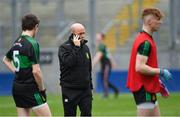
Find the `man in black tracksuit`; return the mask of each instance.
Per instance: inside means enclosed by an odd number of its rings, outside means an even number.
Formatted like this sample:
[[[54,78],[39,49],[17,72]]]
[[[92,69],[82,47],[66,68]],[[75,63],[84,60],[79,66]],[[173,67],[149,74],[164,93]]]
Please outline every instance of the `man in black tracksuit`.
[[[76,23],[71,26],[71,31],[72,33],[68,40],[59,47],[59,51],[58,53],[60,65],[60,72],[61,70],[60,78],[60,82],[62,93],[62,98],[64,110],[64,115],[67,116],[76,116],[77,105],[78,106],[79,106],[81,112],[81,116],[91,116],[92,104],[92,91],[91,93],[92,88],[91,69],[91,58],[89,49],[87,45],[86,46],[87,40],[84,40],[85,34],[85,29],[83,25],[78,23]]]

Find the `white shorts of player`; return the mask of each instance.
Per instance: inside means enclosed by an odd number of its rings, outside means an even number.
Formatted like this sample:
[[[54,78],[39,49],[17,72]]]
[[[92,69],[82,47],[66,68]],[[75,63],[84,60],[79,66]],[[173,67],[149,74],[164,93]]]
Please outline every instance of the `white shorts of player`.
[[[158,103],[156,100],[155,104],[150,102],[145,102],[138,105],[137,106],[138,109],[154,109],[156,105],[157,107]]]
[[[32,107],[33,110],[44,106],[48,103],[43,103],[43,104],[36,106]]]

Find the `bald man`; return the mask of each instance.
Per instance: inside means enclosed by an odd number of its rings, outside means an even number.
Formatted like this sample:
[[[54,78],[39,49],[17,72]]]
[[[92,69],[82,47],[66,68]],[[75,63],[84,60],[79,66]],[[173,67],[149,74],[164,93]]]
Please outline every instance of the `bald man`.
[[[85,40],[85,28],[82,24],[78,23],[74,23],[71,27],[70,29],[71,31],[71,35],[70,35],[68,40],[61,45],[60,45],[58,54],[60,66],[60,82],[62,94],[62,98],[64,110],[64,116],[76,116],[77,105],[78,106],[79,106],[81,112],[81,116],[91,116],[92,104],[92,88],[91,67],[91,57],[89,49],[87,45],[86,46],[87,40]]]
[[[142,15],[143,24],[142,31],[137,35],[133,44],[129,66],[128,77],[127,82],[127,86],[133,94],[135,102],[137,106],[137,115],[140,116],[160,116],[160,113],[158,103],[156,96],[156,93],[160,92],[161,93],[163,97],[164,96],[168,95],[168,93],[165,87],[162,83],[160,79],[165,80],[167,80],[171,78],[171,73],[166,69],[162,69],[158,68],[157,54],[155,41],[154,40],[152,36],[153,32],[157,31],[162,23],[162,19],[163,15],[161,11],[159,9],[155,8],[147,8],[143,10]],[[166,95],[163,94],[165,93]]]

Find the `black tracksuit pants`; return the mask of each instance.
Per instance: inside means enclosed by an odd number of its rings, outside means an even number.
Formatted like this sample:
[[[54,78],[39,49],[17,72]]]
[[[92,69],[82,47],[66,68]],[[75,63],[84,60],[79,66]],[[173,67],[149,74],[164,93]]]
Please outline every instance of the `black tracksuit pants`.
[[[76,116],[76,115],[77,106],[79,106],[80,112],[81,112],[81,116],[91,116],[92,114],[91,115],[92,107],[92,93],[91,88],[83,89],[73,89],[69,88],[61,87],[62,93],[62,98],[64,110],[64,116]]]
[[[103,83],[104,95],[106,98],[108,95],[108,91],[110,87],[114,92],[115,94],[115,96],[117,96],[119,91],[118,92],[118,88],[109,81],[109,79],[111,72],[111,67],[110,62],[106,62],[108,63],[104,63],[101,69],[102,83]]]

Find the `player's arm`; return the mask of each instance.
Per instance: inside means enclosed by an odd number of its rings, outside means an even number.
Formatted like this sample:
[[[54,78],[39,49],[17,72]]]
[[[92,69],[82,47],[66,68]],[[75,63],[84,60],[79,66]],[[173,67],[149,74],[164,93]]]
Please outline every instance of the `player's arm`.
[[[13,65],[11,60],[5,56],[3,59],[4,64],[6,65],[8,69],[14,73],[15,73],[15,67]]]
[[[42,73],[40,67],[40,65],[39,64],[35,64],[33,65],[32,66],[32,72],[36,82],[38,85],[39,90],[41,91],[45,89],[42,78]]]
[[[143,55],[141,55],[138,53],[136,57],[136,71],[142,74],[147,75],[155,75],[160,73],[160,69],[158,68],[154,68],[150,66],[147,65],[146,62],[147,64],[148,57]]]
[[[70,47],[66,47],[69,45],[64,45],[59,47],[58,55],[59,59],[61,59],[63,64],[64,64],[69,67],[75,66],[77,64],[77,60],[78,54],[80,47],[76,47],[72,48]]]
[[[99,62],[103,55],[104,54],[100,51],[98,51],[95,55],[92,61],[92,67],[93,69],[95,65]]]
[[[32,72],[35,79],[35,81],[37,84],[40,91],[46,90],[45,89],[45,87],[44,87],[42,74],[39,63],[39,54],[40,52],[38,43],[32,43],[32,45],[29,49],[28,56],[31,61],[32,65]]]
[[[92,67],[93,69],[95,65],[100,61],[103,56],[103,54],[105,50],[105,46],[103,44],[99,44],[98,46],[98,50],[93,58],[92,63]]]
[[[151,47],[149,42],[147,41],[146,41],[140,45],[138,49],[138,53],[136,57],[136,63],[135,67],[136,71],[140,73],[145,75],[149,75],[152,76],[160,73],[160,69],[158,68],[154,68],[148,65],[147,66],[148,57],[150,53]]]
[[[68,67],[71,67],[76,65],[77,63],[78,55],[80,48],[80,44],[81,46],[80,40],[78,35],[74,35],[73,37],[73,33],[69,38],[72,40],[75,46],[72,47],[70,44],[65,44],[59,47],[58,54],[59,59],[61,60],[63,64],[64,64]]]
[[[89,59],[90,61],[89,70],[91,83],[90,84],[91,89],[93,89],[92,76],[92,65],[91,54],[89,49],[88,47]]]

